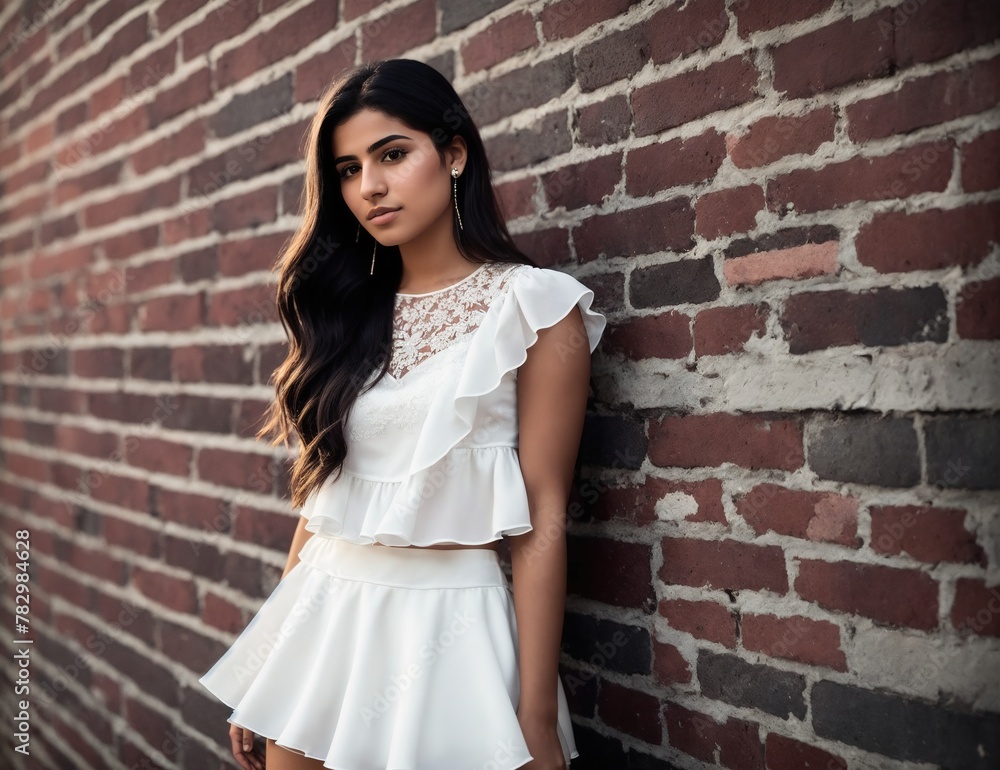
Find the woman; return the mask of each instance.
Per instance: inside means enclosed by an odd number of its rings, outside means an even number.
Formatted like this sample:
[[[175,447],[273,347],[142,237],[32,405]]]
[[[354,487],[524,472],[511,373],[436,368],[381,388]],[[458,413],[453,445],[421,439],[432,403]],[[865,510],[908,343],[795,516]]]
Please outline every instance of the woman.
[[[308,138],[303,223],[281,258],[276,302],[291,343],[287,358],[275,373],[276,397],[260,437],[278,428],[277,444],[295,433],[302,446],[291,471],[292,506],[302,508],[282,580],[235,643],[199,681],[234,710],[229,723],[234,756],[245,770],[264,767],[253,736],[265,736],[267,770],[327,767],[342,770],[513,768],[564,770],[577,753],[563,686],[557,668],[565,595],[565,514],[588,396],[591,355],[605,327],[605,316],[591,309],[594,293],[567,274],[538,267],[514,246],[499,211],[481,138],[450,83],[429,65],[398,58],[364,65],[340,77],[324,92]],[[504,535],[510,538],[513,586],[505,578],[495,546]]]

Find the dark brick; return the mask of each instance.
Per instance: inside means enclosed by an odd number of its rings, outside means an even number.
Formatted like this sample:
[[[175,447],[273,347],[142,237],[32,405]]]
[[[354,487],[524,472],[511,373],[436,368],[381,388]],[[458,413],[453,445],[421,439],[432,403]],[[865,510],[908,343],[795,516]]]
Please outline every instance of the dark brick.
[[[733,240],[723,252],[724,258],[729,259],[741,257],[762,252],[778,251],[807,244],[819,244],[840,239],[840,234],[836,226],[826,225],[817,225],[809,227],[788,228],[771,233],[767,233],[753,238],[742,238]]]
[[[472,3],[468,0],[441,0],[438,4],[441,10],[441,20],[440,24],[441,34],[447,34],[463,28],[475,21],[508,4],[509,0],[476,0]]]
[[[637,26],[603,36],[582,47],[576,54],[576,76],[582,91],[591,91],[618,80],[631,78],[650,58],[650,46],[642,26]]]
[[[630,295],[633,306],[637,308],[652,308],[689,303],[702,303],[717,299],[720,292],[720,285],[716,276],[711,256],[699,259],[686,259],[635,270],[631,275]]]
[[[210,119],[210,125],[216,137],[229,136],[250,127],[287,113],[293,105],[293,93],[292,74],[287,72],[284,76],[246,93],[238,94],[216,112]]]
[[[645,627],[628,625],[609,620],[597,619],[589,615],[570,612],[564,618],[562,651],[571,657],[603,671],[610,670],[626,675],[649,674],[652,666],[650,633]]]
[[[648,442],[643,424],[635,419],[616,415],[587,415],[578,461],[583,465],[590,465],[614,468],[625,470],[639,470],[648,450]]]
[[[943,342],[947,340],[949,326],[947,301],[940,285],[899,289],[885,287],[856,293],[838,290],[801,292],[788,298],[780,322],[792,354],[800,354],[831,347],[851,345],[894,346],[926,341]]]
[[[1000,419],[996,415],[930,417],[925,424],[925,440],[928,483],[946,488],[971,489],[1000,489]]]
[[[589,146],[599,147],[619,141],[628,135],[631,122],[631,116],[627,98],[622,95],[614,95],[601,102],[581,107],[575,112],[574,125],[580,142]]]
[[[567,116],[563,110],[547,114],[530,126],[510,133],[497,135],[485,141],[490,166],[497,171],[506,171],[519,169],[568,151],[573,147]]]
[[[171,363],[171,349],[164,347],[136,348],[131,350],[130,376],[135,378],[151,380],[168,381],[172,378]]]
[[[477,124],[485,126],[529,108],[544,104],[564,93],[573,84],[572,53],[566,52],[539,63],[502,75],[490,78],[476,85],[470,93],[460,95],[469,112],[475,116]]]
[[[892,34],[898,68],[903,68],[918,63],[936,61],[958,52],[972,49],[994,40],[1000,35],[1000,6],[996,2],[940,0],[923,0],[918,3],[901,5],[894,9]]]
[[[887,757],[903,761],[934,763],[943,767],[967,770],[993,770],[1000,765],[1000,715],[964,713],[904,698],[894,694],[875,692],[829,681],[819,681],[813,687],[811,693],[813,726],[818,736],[835,740]]]
[[[806,678],[802,675],[778,670],[768,666],[749,663],[734,655],[717,653],[702,649],[698,655],[697,671],[702,693],[706,697],[740,706],[757,709],[784,718],[794,715],[800,719],[804,718],[806,711],[804,695]]]
[[[844,416],[836,421],[817,426],[808,440],[809,465],[820,478],[890,487],[910,487],[920,482],[920,465],[916,432],[910,418],[876,417],[865,414]]]
[[[567,589],[570,593],[617,607],[635,608],[650,613],[655,610],[655,594],[652,582],[650,545],[642,543],[631,543],[593,537],[581,537],[571,536],[569,541],[567,561]]]

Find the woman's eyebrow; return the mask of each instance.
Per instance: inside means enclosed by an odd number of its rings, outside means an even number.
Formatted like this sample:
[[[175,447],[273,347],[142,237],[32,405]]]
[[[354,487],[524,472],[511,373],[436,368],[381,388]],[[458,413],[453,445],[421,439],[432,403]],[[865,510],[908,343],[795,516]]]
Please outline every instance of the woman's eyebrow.
[[[375,142],[367,148],[366,152],[370,155],[383,145],[395,139],[411,139],[410,137],[403,135],[389,135]],[[358,158],[353,155],[338,156],[333,162],[336,163],[347,160],[354,160]]]

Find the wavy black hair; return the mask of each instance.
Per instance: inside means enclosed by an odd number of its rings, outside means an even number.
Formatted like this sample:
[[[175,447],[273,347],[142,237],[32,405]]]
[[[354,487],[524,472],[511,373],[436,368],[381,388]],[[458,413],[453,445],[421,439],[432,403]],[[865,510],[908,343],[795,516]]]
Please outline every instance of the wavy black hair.
[[[444,165],[444,150],[458,134],[464,139],[469,157],[456,189],[462,229],[453,215],[453,233],[458,250],[467,261],[536,264],[514,245],[498,206],[485,149],[478,130],[452,84],[433,67],[413,59],[389,59],[363,64],[340,74],[320,95],[318,108],[305,138],[305,179],[300,201],[301,224],[282,250],[274,270],[278,273],[276,300],[278,314],[290,341],[286,357],[271,376],[276,395],[266,410],[258,438],[273,436],[271,443],[288,445],[294,431],[302,448],[291,466],[291,505],[296,508],[304,504],[309,492],[342,467],[348,449],[344,428],[349,409],[373,373],[379,372],[372,385],[384,376],[390,363],[393,303],[403,272],[398,246],[381,246],[359,223],[343,199],[334,160],[332,139],[335,128],[363,109],[376,110],[430,136]],[[373,249],[377,252],[374,274],[370,274]]]

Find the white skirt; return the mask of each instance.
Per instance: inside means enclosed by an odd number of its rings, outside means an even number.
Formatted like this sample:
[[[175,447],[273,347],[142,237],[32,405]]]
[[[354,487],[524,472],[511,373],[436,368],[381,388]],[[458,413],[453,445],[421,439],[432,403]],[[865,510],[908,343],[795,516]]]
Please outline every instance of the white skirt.
[[[515,714],[519,700],[518,645],[513,593],[495,550],[471,548],[451,550],[364,545],[315,533],[300,552],[299,562],[280,582],[233,645],[198,681],[234,711],[228,721],[318,760],[332,770],[493,770],[518,768],[532,760]],[[563,684],[557,675],[557,733],[567,762],[578,756]]]

